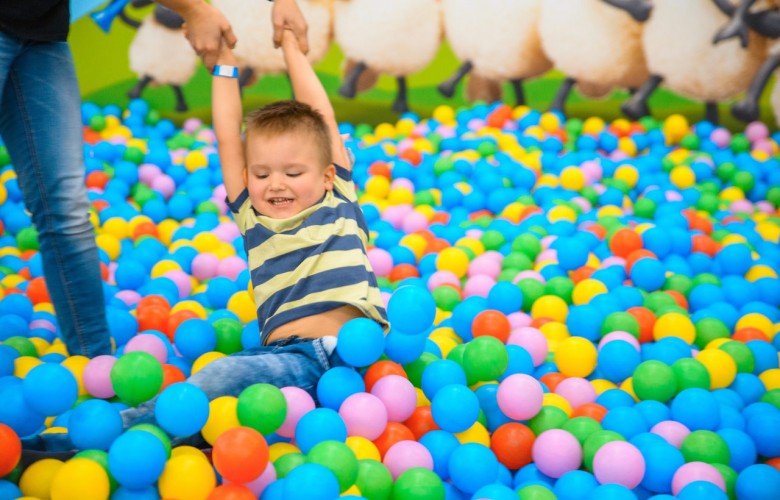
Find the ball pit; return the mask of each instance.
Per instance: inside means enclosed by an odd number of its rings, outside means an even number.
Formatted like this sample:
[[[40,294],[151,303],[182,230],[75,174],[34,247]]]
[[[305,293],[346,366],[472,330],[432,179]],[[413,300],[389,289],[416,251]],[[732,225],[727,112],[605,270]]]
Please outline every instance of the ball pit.
[[[407,113],[395,124],[343,126],[356,159],[353,174],[372,238],[367,252],[394,327],[387,337],[371,322],[356,320],[343,328],[337,350],[348,366],[328,371],[316,391],[318,402],[302,389],[261,385],[212,401],[184,379],[215,358],[260,344],[242,241],[224,203],[213,132],[195,118],[179,128],[136,99],[127,110],[84,104],[88,191],[104,273],[109,325],[117,353],[90,360],[65,353],[42,274],[36,234],[26,213],[7,155],[0,154],[0,444],[0,495],[107,497],[236,498],[308,498],[344,495],[368,498],[578,498],[717,497],[727,490],[742,498],[770,498],[780,483],[780,368],[778,363],[780,290],[778,136],[756,122],[735,133],[705,122],[690,124],[681,116],[638,121],[566,118],[560,114],[498,104],[436,109],[430,119]],[[20,439],[42,432],[67,432],[81,456],[63,462],[40,461],[23,472],[17,470]],[[119,411],[157,396],[156,427],[123,433]],[[170,438],[199,433],[214,447],[211,456],[186,446],[165,447]]]

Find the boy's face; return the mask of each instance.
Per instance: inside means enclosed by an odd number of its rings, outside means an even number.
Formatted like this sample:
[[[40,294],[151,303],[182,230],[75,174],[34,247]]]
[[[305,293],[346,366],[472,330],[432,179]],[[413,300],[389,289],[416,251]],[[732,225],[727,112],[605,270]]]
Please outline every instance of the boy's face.
[[[314,142],[301,133],[292,132],[270,137],[264,135],[260,132],[253,132],[247,136],[247,168],[245,172],[247,188],[252,205],[258,212],[269,217],[279,219],[288,218],[319,202],[327,190],[332,190],[335,171],[334,165],[323,166],[320,154]]]

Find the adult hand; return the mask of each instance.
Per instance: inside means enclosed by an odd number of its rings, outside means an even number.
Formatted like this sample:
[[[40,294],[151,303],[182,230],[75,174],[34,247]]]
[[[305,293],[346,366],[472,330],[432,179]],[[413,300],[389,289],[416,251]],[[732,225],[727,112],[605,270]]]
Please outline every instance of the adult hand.
[[[275,47],[280,47],[284,30],[291,30],[295,36],[301,51],[305,54],[309,51],[307,35],[308,27],[307,23],[295,1],[296,0],[275,0],[272,11],[272,20],[274,33],[273,40]]]
[[[216,63],[222,41],[231,49],[235,47],[237,39],[227,18],[217,9],[211,5],[198,1],[192,8],[180,13],[185,20],[185,35],[195,51],[201,58],[205,66],[211,71]]]

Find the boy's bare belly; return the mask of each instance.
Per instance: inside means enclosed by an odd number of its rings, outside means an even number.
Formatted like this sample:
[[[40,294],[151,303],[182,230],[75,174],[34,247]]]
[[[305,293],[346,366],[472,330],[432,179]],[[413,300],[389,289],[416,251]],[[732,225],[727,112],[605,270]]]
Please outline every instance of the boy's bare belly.
[[[333,310],[297,319],[280,326],[271,332],[266,342],[268,344],[276,340],[294,335],[301,337],[308,337],[337,336],[340,329],[346,322],[352,319],[366,317],[360,310],[353,306],[345,305]]]

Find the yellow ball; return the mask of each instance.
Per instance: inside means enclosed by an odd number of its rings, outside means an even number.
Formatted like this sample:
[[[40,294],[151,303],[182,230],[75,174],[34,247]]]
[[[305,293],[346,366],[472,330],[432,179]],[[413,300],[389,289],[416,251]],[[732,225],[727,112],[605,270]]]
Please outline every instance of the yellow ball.
[[[687,118],[680,114],[672,114],[664,120],[663,131],[667,139],[667,143],[676,143],[686,135],[689,133],[689,124]]]
[[[584,121],[583,126],[582,133],[589,135],[598,135],[605,127],[605,121],[598,117],[589,117]]]
[[[172,244],[173,235],[180,226],[179,222],[175,220],[171,219],[166,219],[157,224],[158,239],[164,244],[170,247]],[[181,245],[186,244],[186,240],[179,240]],[[173,250],[168,249],[172,252]]]
[[[278,442],[269,446],[269,459],[272,463],[282,456],[286,455],[290,453],[300,453],[300,449],[296,446],[292,444],[284,442]]]
[[[361,436],[351,436],[346,439],[346,445],[351,449],[358,460],[370,459],[378,462],[382,462],[380,453],[376,445],[371,441]]]
[[[623,217],[624,213],[621,207],[614,205],[607,205],[600,208],[597,212],[597,217],[599,218],[610,217],[614,216],[615,217]]]
[[[0,205],[4,204],[7,199],[7,190],[4,184],[0,184]]]
[[[392,124],[388,123],[381,123],[375,128],[374,134],[379,140],[388,139],[392,139],[396,137],[397,133],[395,128]]]
[[[173,314],[180,311],[185,310],[193,312],[198,315],[198,317],[205,320],[208,314],[204,306],[198,302],[194,300],[184,300],[179,302],[172,307],[170,313]]]
[[[460,246],[465,247],[471,250],[477,256],[481,255],[485,252],[485,248],[483,243],[478,239],[471,237],[463,237],[456,242],[456,246]]]
[[[64,464],[60,460],[49,458],[45,458],[32,463],[25,469],[20,478],[19,483],[19,488],[25,496],[33,497],[42,499],[50,497],[51,487],[53,481],[56,474]]]
[[[44,339],[40,337],[30,337],[29,340],[35,346],[36,352],[38,356],[42,356],[49,349],[50,343]]]
[[[208,443],[213,445],[218,437],[227,430],[241,426],[237,414],[237,408],[238,398],[231,396],[222,396],[212,400],[209,404],[209,415],[206,423],[203,427],[201,431],[204,438]]]
[[[558,205],[551,208],[548,213],[548,218],[551,222],[555,222],[563,220],[570,222],[576,222],[577,214],[575,210],[568,206],[564,205]]]
[[[51,488],[51,500],[104,500],[108,498],[110,493],[110,485],[107,473],[97,462],[83,458],[73,458],[58,468],[52,479]]]
[[[762,221],[757,224],[755,229],[761,236],[764,240],[776,243],[780,242],[780,227],[772,222]]]
[[[557,114],[549,112],[544,112],[540,117],[539,121],[539,125],[544,131],[549,132],[553,132],[559,129],[561,125],[560,117]]]
[[[414,200],[414,195],[413,191],[407,188],[403,187],[398,187],[390,190],[387,199],[390,204],[395,205],[409,205],[413,204]]]
[[[560,185],[565,189],[576,191],[582,190],[585,186],[586,181],[584,173],[579,168],[572,166],[562,169],[560,176]]]
[[[678,313],[671,312],[660,316],[656,321],[653,327],[653,336],[655,340],[659,340],[670,336],[682,338],[687,344],[694,344],[696,333],[695,327],[688,316]]]
[[[257,318],[257,312],[253,296],[246,291],[240,291],[235,293],[234,293],[228,301],[227,309],[236,314],[241,322],[245,324]]]
[[[383,199],[387,198],[390,191],[390,180],[386,177],[380,175],[376,175],[367,180],[365,186],[365,193],[372,196]]]
[[[745,276],[748,281],[753,282],[765,277],[776,278],[778,277],[777,273],[771,267],[764,265],[753,265],[748,271]]]
[[[203,451],[193,446],[183,445],[172,447],[171,453],[169,458],[174,458],[178,456],[187,455],[192,455],[199,458],[204,460],[208,460],[208,458]]]
[[[158,487],[161,497],[183,499],[206,500],[211,492],[216,486],[217,482],[214,470],[208,460],[189,454],[185,454],[169,459],[158,481]]]
[[[564,411],[568,417],[570,416],[573,410],[570,403],[562,396],[558,394],[552,393],[545,393],[543,396],[543,406],[550,406],[558,408]]]
[[[80,355],[76,355],[65,359],[61,363],[61,365],[69,369],[73,374],[76,379],[78,386],[78,395],[81,396],[87,395],[87,392],[83,382],[83,371],[89,361],[89,358]]]
[[[167,272],[174,271],[181,271],[182,269],[180,265],[176,261],[170,260],[161,260],[156,263],[152,268],[150,275],[151,278],[158,278],[164,276]]]
[[[539,327],[539,329],[548,341],[550,345],[558,344],[560,342],[571,336],[565,323],[554,321],[550,321]]]
[[[737,374],[737,367],[733,358],[725,351],[718,349],[704,349],[694,358],[701,362],[706,368],[710,375],[711,382],[710,387],[711,390],[728,387],[734,380]]]
[[[749,327],[755,328],[766,334],[771,339],[774,333],[774,325],[770,319],[759,313],[748,313],[738,319],[735,327],[735,331]]]
[[[621,383],[620,388],[632,396],[633,399],[638,403],[639,399],[636,395],[633,386],[633,380],[631,376]]]
[[[639,174],[638,170],[634,167],[630,165],[620,165],[616,170],[613,176],[616,180],[620,180],[626,183],[629,187],[634,188],[639,178]]]
[[[577,283],[574,288],[572,294],[572,302],[576,305],[588,304],[595,296],[609,292],[606,286],[603,282],[594,279],[588,278]]]
[[[442,250],[436,258],[436,264],[437,270],[445,270],[453,273],[460,278],[462,278],[466,275],[470,261],[467,254],[461,249],[454,247],[449,247]]]
[[[507,205],[502,212],[500,216],[514,223],[519,223],[523,211],[525,207],[522,203],[514,202]]]
[[[632,138],[628,137],[621,137],[618,141],[618,149],[622,151],[628,155],[632,157],[636,156],[638,152],[637,144]]]
[[[431,402],[427,397],[421,388],[415,388],[417,399],[416,406],[430,406]]]
[[[673,168],[670,174],[670,180],[678,189],[685,189],[693,186],[696,181],[695,174],[690,167],[681,165]]]
[[[396,124],[396,129],[399,135],[406,136],[412,133],[416,125],[413,119],[404,118],[399,120]]]
[[[745,199],[745,193],[738,187],[734,186],[730,186],[723,189],[720,193],[720,199],[730,202],[739,201]]]
[[[129,226],[126,220],[119,217],[110,217],[102,226],[103,232],[111,235],[119,239],[123,239],[130,236]]]
[[[780,388],[780,368],[774,368],[765,371],[760,374],[759,378],[766,388],[767,391],[769,391]]]
[[[204,367],[210,363],[215,360],[226,356],[225,354],[217,351],[210,351],[212,352],[207,352],[199,356],[193,363],[191,371],[193,375],[199,371]]]
[[[221,242],[216,235],[206,232],[200,232],[192,239],[192,243],[195,248],[200,252],[210,252],[215,249],[219,246]]]
[[[597,396],[601,394],[607,390],[617,388],[617,385],[610,381],[605,379],[595,379],[590,382],[596,392]]]
[[[429,337],[439,348],[441,351],[443,359],[447,357],[451,350],[459,344],[456,340],[444,334],[437,334],[434,331]]]
[[[413,252],[417,260],[418,260],[422,257],[424,253],[428,243],[426,239],[420,234],[413,233],[405,236],[399,241],[399,245],[403,246],[407,248]]]
[[[558,346],[554,356],[554,361],[560,372],[569,377],[586,377],[594,371],[597,361],[597,350],[593,343],[582,337],[572,336],[562,341]]]
[[[568,314],[568,304],[561,298],[554,295],[545,295],[538,298],[531,307],[531,315],[533,319],[544,318],[548,318],[559,322],[564,323]]]
[[[216,248],[211,251],[218,259],[222,260],[228,257],[236,255],[235,248],[230,244],[226,242],[221,242]]]
[[[208,166],[208,159],[202,151],[198,150],[194,150],[189,152],[186,156],[184,160],[184,166],[187,171],[190,172],[204,168]]]
[[[465,431],[458,433],[454,433],[455,436],[461,444],[474,443],[481,444],[487,447],[490,447],[490,436],[486,428],[479,422],[475,422],[470,428]]]
[[[13,375],[20,378],[25,378],[29,371],[39,365],[43,364],[43,361],[35,357],[31,356],[20,356],[14,360],[14,371]]]

